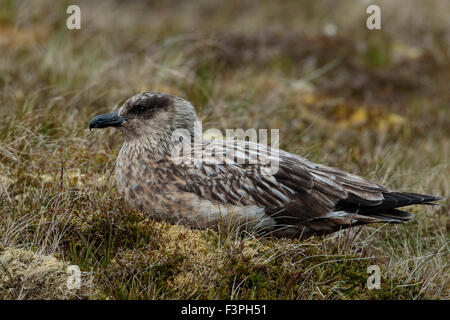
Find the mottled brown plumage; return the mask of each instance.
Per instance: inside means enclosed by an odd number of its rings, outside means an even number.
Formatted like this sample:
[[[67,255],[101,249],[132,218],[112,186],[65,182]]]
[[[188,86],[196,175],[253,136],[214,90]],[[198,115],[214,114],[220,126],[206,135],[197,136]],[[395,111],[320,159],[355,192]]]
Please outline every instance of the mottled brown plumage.
[[[116,127],[124,133],[126,138],[117,160],[116,177],[118,188],[130,205],[146,212],[153,217],[173,223],[181,223],[200,228],[216,227],[221,223],[226,225],[231,223],[279,236],[306,236],[328,233],[353,226],[375,222],[401,223],[410,219],[411,215],[396,208],[414,204],[429,203],[441,198],[432,196],[392,192],[377,184],[335,168],[313,163],[299,156],[251,142],[201,139],[189,152],[180,155],[173,152],[182,144],[174,133],[180,130],[188,134],[183,137],[193,142],[196,128],[193,124],[198,120],[193,106],[187,101],[169,94],[157,93],[142,93],[128,99],[119,110],[113,113],[95,117],[90,124],[90,128]],[[279,170],[273,171],[271,165],[275,159]],[[199,153],[203,155],[202,161],[193,161]]]

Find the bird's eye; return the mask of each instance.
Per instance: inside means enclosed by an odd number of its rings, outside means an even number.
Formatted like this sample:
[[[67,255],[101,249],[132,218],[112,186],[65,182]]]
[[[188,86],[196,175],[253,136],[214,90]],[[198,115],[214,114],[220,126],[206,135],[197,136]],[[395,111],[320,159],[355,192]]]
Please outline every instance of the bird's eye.
[[[146,111],[147,109],[147,107],[143,105],[138,105],[134,107],[133,110],[134,113],[142,113]]]

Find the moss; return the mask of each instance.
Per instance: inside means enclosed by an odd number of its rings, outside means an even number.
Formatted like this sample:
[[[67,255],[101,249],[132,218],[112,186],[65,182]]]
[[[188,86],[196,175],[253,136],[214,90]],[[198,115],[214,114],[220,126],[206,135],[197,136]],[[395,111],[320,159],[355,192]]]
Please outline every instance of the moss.
[[[70,275],[67,271],[68,263],[61,261],[54,257],[39,254],[23,249],[7,248],[0,251],[0,296],[3,299],[77,299],[90,297],[91,298],[95,297],[95,290],[91,283],[85,283],[89,278],[83,279],[84,282],[80,288],[69,289],[67,285]]]

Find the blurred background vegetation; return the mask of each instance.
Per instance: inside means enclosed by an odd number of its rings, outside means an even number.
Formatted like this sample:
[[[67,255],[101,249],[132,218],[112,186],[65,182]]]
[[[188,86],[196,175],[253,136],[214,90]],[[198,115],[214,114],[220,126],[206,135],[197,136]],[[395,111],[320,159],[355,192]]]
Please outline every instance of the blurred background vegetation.
[[[449,216],[448,201],[450,190],[450,2],[443,0],[351,1],[313,0],[269,1],[244,0],[218,1],[24,1],[0,0],[0,299],[64,298],[122,299],[196,298],[201,299],[449,299]],[[416,215],[408,225],[365,227],[304,241],[236,235],[233,230],[201,231],[154,222],[143,214],[128,209],[114,188],[113,166],[123,138],[113,130],[89,133],[88,122],[94,115],[113,110],[128,97],[142,91],[163,91],[191,100],[207,128],[279,128],[282,149],[364,176],[392,189],[444,196],[443,206],[411,208]],[[83,285],[78,291],[65,288],[68,264],[78,264],[83,272]],[[382,290],[366,289],[367,267],[374,263],[382,268]],[[381,30],[366,29],[367,5],[376,3],[381,9]],[[81,8],[81,30],[66,29],[67,6],[75,3]]]

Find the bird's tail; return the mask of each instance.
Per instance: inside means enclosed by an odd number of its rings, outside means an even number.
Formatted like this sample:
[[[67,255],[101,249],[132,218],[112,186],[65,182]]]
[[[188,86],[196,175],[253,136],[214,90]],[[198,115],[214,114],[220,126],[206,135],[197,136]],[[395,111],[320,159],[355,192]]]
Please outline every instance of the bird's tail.
[[[354,212],[360,215],[378,220],[374,222],[403,223],[411,219],[413,215],[408,212],[397,209],[407,206],[419,204],[433,205],[435,201],[443,200],[441,197],[435,196],[403,192],[388,192],[383,193],[384,199],[381,204],[374,206],[364,206],[359,208]]]
[[[359,225],[374,223],[405,223],[413,217],[411,213],[398,209],[406,206],[418,204],[435,205],[435,201],[443,200],[443,198],[436,196],[402,192],[391,192],[389,193],[383,193],[384,199],[380,204],[373,206],[361,206],[357,207],[341,206],[339,210],[318,218],[309,221],[302,232],[306,235],[321,234],[326,234]]]

